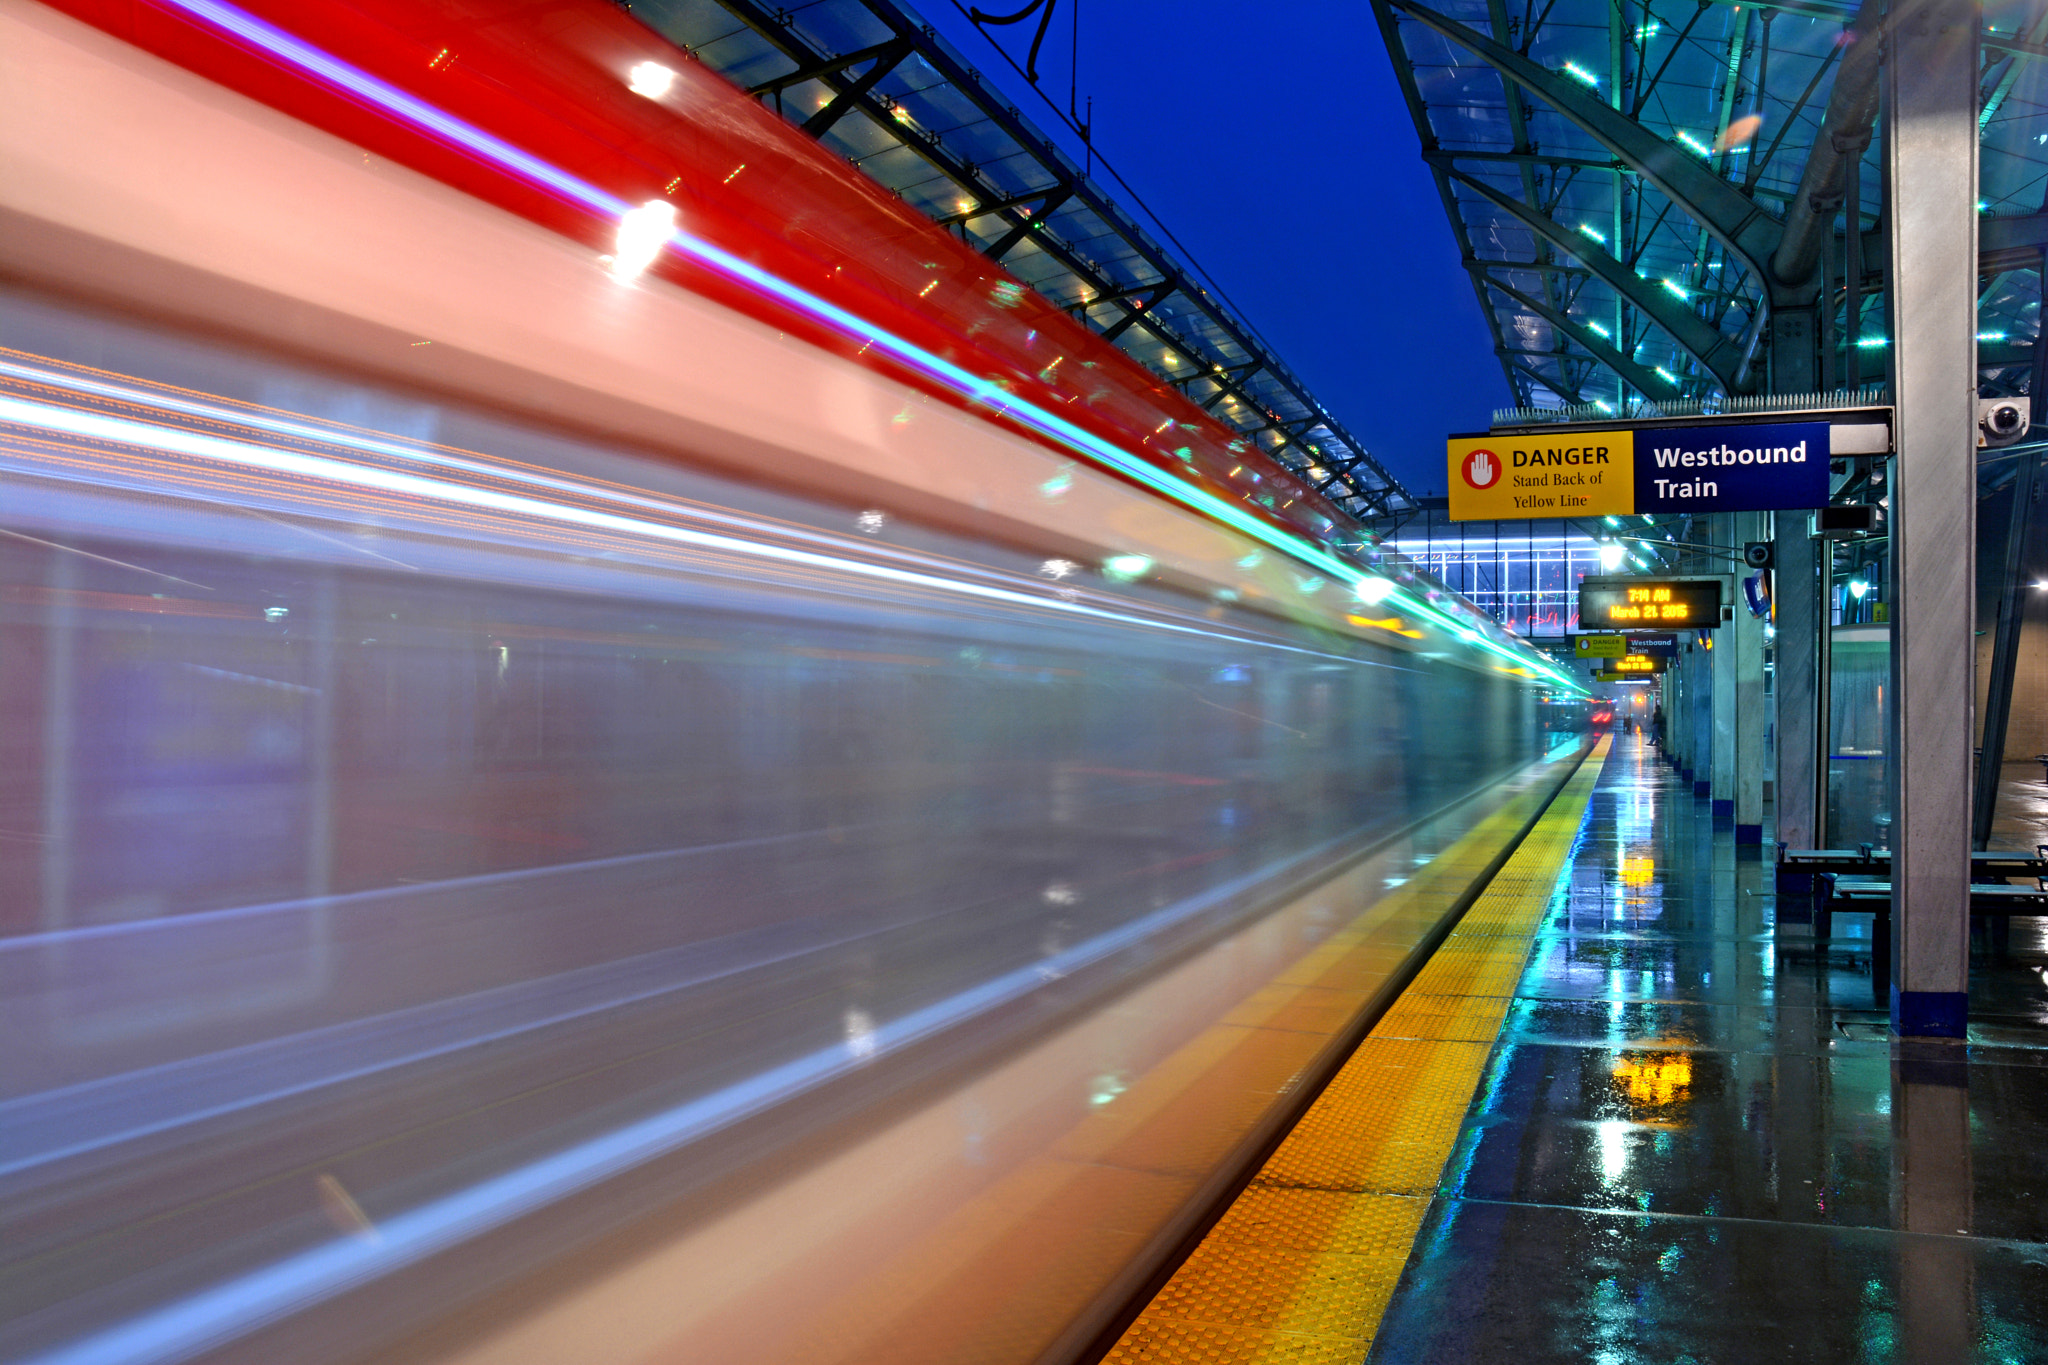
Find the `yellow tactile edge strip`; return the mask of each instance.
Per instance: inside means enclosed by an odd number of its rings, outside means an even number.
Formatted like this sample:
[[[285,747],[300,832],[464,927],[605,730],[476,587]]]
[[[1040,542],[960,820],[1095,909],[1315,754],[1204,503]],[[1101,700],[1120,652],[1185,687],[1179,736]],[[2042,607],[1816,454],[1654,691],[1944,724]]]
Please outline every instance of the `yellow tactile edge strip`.
[[[1237,1200],[1105,1357],[1110,1362],[1299,1363],[1363,1360],[1430,1203],[1585,812],[1611,740],[1603,739],[1514,854]]]

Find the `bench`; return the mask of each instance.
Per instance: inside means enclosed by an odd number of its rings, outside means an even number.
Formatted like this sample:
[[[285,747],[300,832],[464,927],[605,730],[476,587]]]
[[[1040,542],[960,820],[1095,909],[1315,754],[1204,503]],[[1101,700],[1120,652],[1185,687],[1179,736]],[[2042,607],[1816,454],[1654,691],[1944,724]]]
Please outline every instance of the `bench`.
[[[1853,849],[1789,849],[1781,842],[1777,847],[1777,890],[1782,893],[1811,893],[1818,890],[1814,879],[1821,876],[1888,877],[1891,869],[1891,851],[1865,843]],[[2048,845],[2040,845],[2033,855],[2003,851],[1973,852],[1971,856],[1971,879],[1973,883],[2000,884],[2013,877],[2048,878]]]
[[[1890,922],[1892,918],[1893,885],[1888,879],[1819,874],[1824,887],[1814,898],[1813,935],[1816,941],[1830,939],[1834,913],[1867,913],[1873,916],[1873,943],[1881,954],[1888,946]],[[1970,886],[1969,914],[2008,920],[2013,916],[2048,916],[2048,889],[2038,884],[2031,886],[1991,883]]]

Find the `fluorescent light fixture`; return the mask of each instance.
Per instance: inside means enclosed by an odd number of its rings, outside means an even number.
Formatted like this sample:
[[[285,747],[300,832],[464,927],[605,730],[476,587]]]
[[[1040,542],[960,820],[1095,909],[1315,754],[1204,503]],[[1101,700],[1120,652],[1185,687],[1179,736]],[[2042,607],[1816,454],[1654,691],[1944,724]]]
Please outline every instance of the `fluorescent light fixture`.
[[[1850,595],[1859,600],[1863,598],[1869,590],[1869,584],[1861,579],[1851,579],[1847,586]]]
[[[1880,337],[1865,337],[1858,339],[1856,344],[1859,349],[1878,349],[1888,346],[1888,338]]]
[[[2007,333],[2001,330],[1979,332],[1975,339],[1980,342],[2000,342],[2007,339]]]
[[[1661,281],[1662,286],[1668,291],[1681,300],[1690,301],[1691,292],[1668,277]]]
[[[1591,331],[1605,339],[1611,339],[1611,332],[1601,324],[1588,320],[1585,325]]]
[[[642,61],[631,68],[628,74],[628,87],[632,92],[647,98],[659,100],[670,91],[677,74],[674,70],[655,61]]]
[[[1573,62],[1567,61],[1564,66],[1564,72],[1573,78],[1590,87],[1596,87],[1600,84],[1599,78],[1589,71]]]
[[[1619,543],[1609,543],[1601,546],[1599,552],[1600,562],[1603,568],[1611,570],[1619,568],[1626,557],[1626,550]]]
[[[1581,223],[1576,230],[1603,245],[1607,243],[1607,237],[1586,223]]]
[[[1603,520],[1609,525],[1614,526],[1618,526],[1622,524],[1619,518],[1613,515],[1606,515]]]
[[[1661,366],[1655,366],[1653,371],[1669,383],[1676,385],[1679,383],[1677,376]]]
[[[1712,156],[1712,150],[1709,146],[1687,131],[1678,131],[1675,138],[1682,144],[1702,157],[1708,157]]]

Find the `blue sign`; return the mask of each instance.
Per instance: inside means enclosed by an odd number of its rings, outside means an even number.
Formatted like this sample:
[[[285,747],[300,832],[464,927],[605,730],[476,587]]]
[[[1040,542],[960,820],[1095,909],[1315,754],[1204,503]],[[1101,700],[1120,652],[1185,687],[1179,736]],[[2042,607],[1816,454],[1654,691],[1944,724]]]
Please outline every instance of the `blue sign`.
[[[1635,509],[1641,513],[1719,512],[1803,509],[1826,506],[1829,492],[1830,426],[1825,421],[1775,424],[1732,424],[1694,428],[1638,428],[1634,437]]]

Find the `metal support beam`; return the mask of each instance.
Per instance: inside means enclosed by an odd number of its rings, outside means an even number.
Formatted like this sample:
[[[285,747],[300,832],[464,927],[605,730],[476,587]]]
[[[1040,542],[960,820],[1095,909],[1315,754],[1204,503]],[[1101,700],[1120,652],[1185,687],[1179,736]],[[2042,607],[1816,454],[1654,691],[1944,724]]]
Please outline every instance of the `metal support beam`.
[[[1689,717],[1692,739],[1688,755],[1695,799],[1710,800],[1712,795],[1716,745],[1714,693],[1715,671],[1713,653],[1703,645],[1696,645],[1688,666],[1688,684],[1691,700]]]
[[[756,97],[785,90],[800,84],[844,71],[849,68],[890,54],[901,44],[891,40],[852,52],[828,57],[818,61],[802,64],[792,72],[749,87],[748,93]],[[901,60],[900,53],[891,58],[892,62]]]
[[[1538,151],[1512,152],[1468,150],[1431,150],[1424,152],[1423,159],[1428,165],[1451,168],[1460,162],[1498,163],[1610,171],[1627,169],[1618,160],[1575,157]]]
[[[1449,178],[1486,198],[1494,206],[1516,218],[1565,253],[1580,261],[1668,335],[1728,391],[1734,391],[1734,376],[1741,365],[1741,340],[1725,335],[1655,287],[1587,237],[1572,230],[1481,181],[1458,173]]]
[[[2012,487],[2012,498],[1986,695],[1984,719],[1974,793],[1972,847],[1986,849],[1996,812],[2026,600],[2023,577],[2025,544],[2031,520],[2039,455],[2031,449],[2020,456]]]
[[[1121,305],[1127,310],[1124,316],[1113,323],[1101,333],[1103,339],[1112,343],[1133,325],[1141,321],[1152,308],[1165,297],[1165,292],[1147,300],[1134,304],[1125,301]]]
[[[1744,576],[1738,571],[1734,602],[1734,620],[1730,623],[1735,667],[1734,733],[1736,753],[1733,792],[1736,845],[1760,847],[1762,840],[1766,726],[1763,621],[1751,613],[1739,582]],[[1762,538],[1765,513],[1734,513],[1732,543],[1739,545]]]
[[[1843,165],[1846,158],[1860,158],[1867,148],[1877,107],[1880,46],[1878,34],[1883,8],[1882,0],[1865,0],[1858,18],[1849,33],[1821,128],[1803,168],[1799,184],[1789,203],[1783,237],[1771,257],[1771,275],[1778,285],[1810,291],[1815,282],[1823,240],[1831,233],[1834,216],[1842,202]]]
[[[1750,757],[1741,746],[1741,653],[1737,637],[1746,608],[1741,602],[1739,580],[1724,577],[1724,606],[1732,602],[1731,619],[1713,633],[1711,722],[1713,734],[1711,777],[1711,811],[1716,828],[1732,827],[1736,817],[1738,777],[1742,763]],[[1722,541],[1729,533],[1730,513],[1712,518],[1717,523],[1708,538]]]
[[[1973,0],[1898,0],[1890,13],[1885,99],[1897,447],[1891,509],[1892,678],[1895,697],[1892,1024],[1897,1035],[1963,1037],[1966,1027],[1971,764],[1973,742],[1974,566],[1976,482],[1975,301],[1977,254],[1979,11]]]
[[[1621,352],[1610,343],[1569,316],[1503,282],[1484,273],[1484,263],[1480,263],[1482,270],[1483,282],[1535,313],[1610,369],[1641,394],[1654,399],[1675,398],[1681,396],[1678,386],[1666,383],[1661,376]]]
[[[1669,141],[1609,105],[1595,93],[1469,27],[1412,0],[1388,0],[1394,6],[1481,59],[1594,138],[1715,237],[1762,279],[1760,266],[1777,246],[1783,231],[1775,218],[1691,152]]]
[[[2048,212],[2029,215],[1987,219],[1980,224],[1979,261],[1981,270],[2029,268],[2037,264],[2041,250],[2048,245]]]
[[[1030,233],[1042,227],[1052,213],[1058,210],[1070,198],[1070,190],[1057,190],[1047,194],[1036,209],[1002,236],[984,249],[984,255],[998,263]]]
[[[1775,838],[1793,849],[1826,847],[1816,806],[1818,745],[1816,677],[1820,625],[1820,590],[1812,514],[1782,510],[1774,515],[1773,599],[1776,618],[1775,718],[1776,724],[1776,757],[1774,791]]]
[[[801,125],[802,131],[815,138],[823,138],[844,115],[857,107],[878,82],[911,52],[911,43],[905,38],[886,45],[865,72]]]

